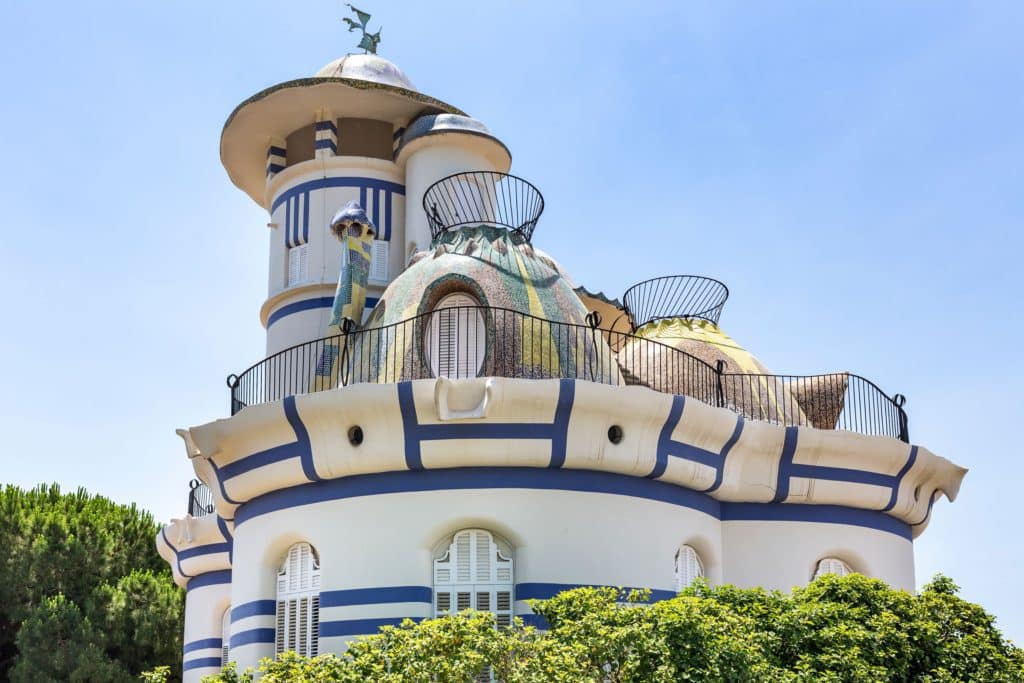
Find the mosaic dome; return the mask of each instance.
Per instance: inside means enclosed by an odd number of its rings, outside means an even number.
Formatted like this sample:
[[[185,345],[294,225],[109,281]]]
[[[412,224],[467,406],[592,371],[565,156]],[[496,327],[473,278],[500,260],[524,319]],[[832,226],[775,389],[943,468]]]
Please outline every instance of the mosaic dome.
[[[453,324],[464,325],[477,319],[481,349],[478,372],[483,375],[536,378],[587,375],[582,364],[612,357],[602,337],[589,329],[586,322],[587,311],[556,262],[507,229],[483,225],[445,231],[433,241],[431,250],[415,253],[408,268],[387,287],[363,328],[402,328],[404,332],[387,335],[386,349],[380,350],[380,340],[368,336],[363,348],[355,348],[355,367],[404,367],[406,374],[432,376],[430,358],[423,339],[439,305],[447,299],[460,306],[481,307],[478,319],[476,309],[462,309],[467,315]],[[602,362],[594,380],[615,384],[621,383],[617,368]],[[380,363],[382,353],[399,354],[392,362]],[[413,325],[401,322],[416,319]]]

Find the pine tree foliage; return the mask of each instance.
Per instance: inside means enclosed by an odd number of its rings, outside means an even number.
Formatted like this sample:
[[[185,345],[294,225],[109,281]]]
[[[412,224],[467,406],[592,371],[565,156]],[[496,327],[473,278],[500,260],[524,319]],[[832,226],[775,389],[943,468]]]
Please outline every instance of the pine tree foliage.
[[[114,681],[128,679],[155,665],[174,662],[171,677],[179,677],[184,595],[174,584],[165,562],[157,555],[153,540],[158,529],[151,515],[132,505],[122,505],[82,490],[64,494],[56,484],[25,490],[10,485],[0,489],[0,625],[0,680],[24,681],[75,680]]]

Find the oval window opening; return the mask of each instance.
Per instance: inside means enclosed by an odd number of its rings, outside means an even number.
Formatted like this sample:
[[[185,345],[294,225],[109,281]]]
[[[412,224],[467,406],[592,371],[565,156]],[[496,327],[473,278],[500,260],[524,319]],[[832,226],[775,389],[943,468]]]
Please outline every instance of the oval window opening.
[[[478,377],[486,356],[486,331],[483,317],[478,301],[468,294],[457,293],[443,297],[429,317],[425,341],[425,356],[433,376],[455,379]]]

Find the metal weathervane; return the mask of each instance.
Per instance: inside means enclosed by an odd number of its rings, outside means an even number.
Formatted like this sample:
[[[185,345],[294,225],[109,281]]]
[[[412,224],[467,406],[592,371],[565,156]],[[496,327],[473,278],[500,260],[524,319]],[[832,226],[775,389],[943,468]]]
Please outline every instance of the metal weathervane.
[[[349,3],[346,4],[358,18],[358,22],[345,16],[342,20],[349,25],[349,32],[360,30],[363,35],[357,47],[363,48],[365,53],[377,54],[377,47],[381,40],[381,29],[373,34],[368,33],[367,28],[368,23],[371,19],[371,15],[360,10]]]

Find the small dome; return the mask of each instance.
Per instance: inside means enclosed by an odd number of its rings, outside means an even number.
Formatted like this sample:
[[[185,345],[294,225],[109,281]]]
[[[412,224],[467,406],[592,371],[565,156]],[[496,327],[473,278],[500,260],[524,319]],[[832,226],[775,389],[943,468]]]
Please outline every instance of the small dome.
[[[355,54],[344,56],[333,61],[323,67],[315,74],[315,78],[349,78],[382,84],[417,91],[415,87],[404,72],[392,62],[375,54]]]

